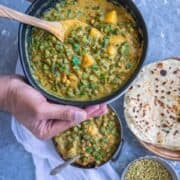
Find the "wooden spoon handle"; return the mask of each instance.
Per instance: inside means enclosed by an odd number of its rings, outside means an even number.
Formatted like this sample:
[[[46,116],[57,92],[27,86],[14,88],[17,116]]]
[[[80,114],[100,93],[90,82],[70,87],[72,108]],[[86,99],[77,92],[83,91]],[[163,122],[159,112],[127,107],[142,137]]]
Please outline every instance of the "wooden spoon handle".
[[[20,22],[34,26],[38,27],[39,28],[44,29],[49,31],[48,21],[42,20],[38,18],[30,16],[20,12],[14,10],[2,5],[0,5],[0,17],[3,17],[19,21]]]

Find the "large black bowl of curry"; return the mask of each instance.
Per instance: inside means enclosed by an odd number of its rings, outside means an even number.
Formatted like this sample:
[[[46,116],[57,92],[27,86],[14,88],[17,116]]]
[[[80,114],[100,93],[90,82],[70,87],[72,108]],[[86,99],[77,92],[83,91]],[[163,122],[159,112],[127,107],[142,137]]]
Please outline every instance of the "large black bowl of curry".
[[[102,103],[111,101],[121,96],[135,78],[140,70],[145,58],[148,40],[146,27],[143,19],[140,13],[132,1],[128,0],[124,1],[119,0],[115,1],[101,0],[57,0],[49,1],[38,0],[33,2],[26,12],[28,14],[51,21],[59,21],[69,19],[78,19],[89,24],[84,29],[80,26],[72,28],[70,32],[63,42],[59,41],[56,37],[47,32],[24,24],[20,24],[19,31],[19,54],[25,76],[30,84],[44,95],[52,102],[69,105],[84,106]]]

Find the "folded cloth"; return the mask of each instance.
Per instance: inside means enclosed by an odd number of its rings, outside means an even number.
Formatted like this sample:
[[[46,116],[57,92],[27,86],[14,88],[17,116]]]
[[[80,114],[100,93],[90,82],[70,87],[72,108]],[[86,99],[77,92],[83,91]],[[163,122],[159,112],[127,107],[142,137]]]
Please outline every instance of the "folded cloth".
[[[109,163],[107,163],[104,165],[98,168],[94,169],[82,169],[75,167],[70,166],[68,167],[58,175],[54,176],[49,175],[50,170],[58,165],[63,162],[63,161],[57,153],[51,140],[46,141],[42,141],[38,139],[27,129],[21,124],[13,117],[11,127],[14,134],[18,142],[20,143],[24,146],[25,150],[31,153],[35,167],[36,180],[119,180],[120,178],[119,176]],[[16,69],[16,73],[19,74],[23,75],[21,67],[19,61],[18,62]]]

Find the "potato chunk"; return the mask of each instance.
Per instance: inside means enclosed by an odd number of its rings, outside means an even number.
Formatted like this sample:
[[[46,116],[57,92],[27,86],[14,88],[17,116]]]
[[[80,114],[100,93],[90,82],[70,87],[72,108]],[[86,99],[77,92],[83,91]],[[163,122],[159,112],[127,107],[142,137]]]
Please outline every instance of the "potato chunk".
[[[117,54],[117,50],[115,46],[111,45],[110,44],[107,48],[107,52],[110,56],[110,57],[114,58],[116,55]]]
[[[125,37],[124,37],[121,35],[113,35],[110,39],[110,44],[113,45],[117,45],[122,43],[125,42]]]
[[[94,59],[91,55],[87,54],[85,54],[82,59],[82,67],[86,68],[87,67],[91,67],[94,63]]]
[[[93,38],[97,38],[97,39],[102,37],[102,33],[98,30],[96,28],[92,28],[90,31],[90,36],[95,37]]]
[[[73,74],[71,74],[70,76],[69,74],[70,85],[73,87],[77,87],[79,81],[77,76]]]
[[[96,125],[90,125],[87,130],[87,131],[89,135],[98,137],[101,136],[101,135]]]
[[[109,23],[110,24],[117,24],[118,20],[117,12],[115,10],[111,10],[113,11],[108,12],[105,17],[105,22]]]

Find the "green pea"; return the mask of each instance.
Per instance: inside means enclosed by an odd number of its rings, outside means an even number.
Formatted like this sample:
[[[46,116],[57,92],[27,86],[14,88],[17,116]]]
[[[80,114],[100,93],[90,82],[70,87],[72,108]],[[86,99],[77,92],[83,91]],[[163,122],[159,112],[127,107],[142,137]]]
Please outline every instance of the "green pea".
[[[88,86],[88,88],[93,89],[95,89],[96,86],[95,85],[93,82],[90,82]]]
[[[43,64],[43,68],[44,70],[48,70],[49,68],[50,67],[46,64]]]
[[[102,44],[102,47],[105,48],[106,48],[109,42],[109,38],[108,37],[104,37]]]
[[[87,147],[86,150],[86,152],[91,154],[93,152],[93,148],[91,147]]]
[[[121,47],[120,51],[123,56],[127,56],[128,55],[130,51],[130,47],[128,43],[129,42],[124,42],[121,46]]]
[[[82,96],[86,95],[86,93],[87,92],[83,91],[82,92],[81,91],[79,95]]]
[[[78,11],[76,15],[76,17],[80,17],[84,14],[83,13],[82,11]]]
[[[88,157],[83,157],[82,160],[84,163],[88,162]]]
[[[127,69],[131,69],[132,65],[131,63],[127,63],[125,67]]]
[[[57,62],[53,61],[51,69],[52,70],[52,74],[55,75],[56,75],[56,63]]]
[[[111,31],[111,26],[110,25],[106,25],[104,29],[104,32],[107,33]]]
[[[47,59],[50,55],[50,52],[47,50],[45,50],[45,56]]]
[[[101,161],[102,160],[102,156],[100,154],[96,154],[98,155],[95,155],[95,159],[98,161]]]
[[[75,43],[72,44],[74,51],[78,52],[76,51],[79,51],[80,47],[79,44]]]
[[[69,97],[74,97],[74,93],[72,89],[69,88],[67,91],[68,98]]]
[[[85,44],[89,43],[88,42],[88,40],[87,36],[83,36],[82,42]]]
[[[98,67],[97,66],[95,63],[92,67],[92,70],[95,71],[96,71]]]
[[[80,58],[77,56],[73,56],[72,61],[73,66],[77,66],[80,65]]]
[[[108,144],[108,140],[105,136],[102,140],[102,142],[106,144],[107,142]]]
[[[106,131],[104,127],[101,127],[100,130],[101,133],[104,134],[105,134]]]
[[[73,10],[69,9],[67,11],[67,16],[69,19],[72,15],[72,11]]]

